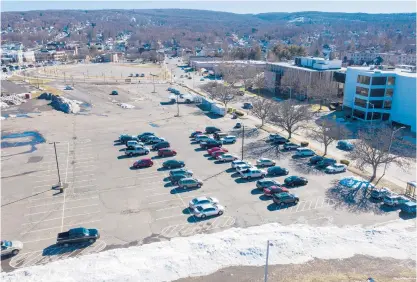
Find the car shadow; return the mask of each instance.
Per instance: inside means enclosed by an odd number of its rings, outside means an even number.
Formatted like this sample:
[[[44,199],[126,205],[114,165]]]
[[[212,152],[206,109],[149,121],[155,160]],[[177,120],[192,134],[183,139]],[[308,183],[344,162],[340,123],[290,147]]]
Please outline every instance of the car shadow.
[[[190,208],[186,208],[184,209],[183,209],[182,213],[185,214],[192,214],[191,209]]]
[[[200,188],[191,188],[181,189],[177,187],[173,189],[170,192],[170,194],[178,194],[194,191],[194,190],[198,190]]]
[[[192,140],[191,139],[190,144],[195,145],[195,144],[199,144],[200,143],[194,140]]]
[[[229,162],[224,162],[217,160],[212,163],[217,164],[226,164]]]
[[[206,149],[200,148],[196,148],[193,150],[197,152],[206,151]]]
[[[261,201],[268,201],[272,200],[272,198],[267,196],[263,194],[264,195],[260,195],[259,198]]]
[[[253,178],[251,179],[237,178],[236,177],[235,182],[239,184],[242,183],[246,183],[255,182],[259,179]]]
[[[296,160],[301,159],[299,160],[310,158],[313,156],[304,156],[294,155],[293,154],[292,159]]]
[[[212,156],[211,155],[207,153],[203,155],[203,156],[208,158]]]
[[[169,169],[165,167],[161,167],[156,170],[158,171],[168,171]]]
[[[114,146],[120,146],[125,145],[125,143],[117,142],[119,143],[114,143]]]
[[[117,159],[127,159],[132,158],[135,156],[122,155],[120,156],[118,156]]]
[[[253,188],[255,189],[251,190],[251,194],[254,195],[258,195],[263,194],[263,191],[262,190],[258,188]]]
[[[241,176],[239,172],[235,172],[230,175],[232,178],[236,178]]]
[[[164,187],[168,188],[166,187],[172,187],[176,185],[170,181],[168,183],[164,184]]]
[[[399,213],[399,217],[404,220],[408,220],[417,218],[416,217],[416,214],[412,214],[401,211]]]
[[[202,222],[218,217],[218,215],[211,215],[213,216],[208,216],[204,218],[199,218],[195,216],[191,216],[187,218],[187,222],[190,223],[197,223]]]
[[[172,101],[167,101],[169,102],[160,102],[160,105],[173,105],[176,103]]]
[[[277,205],[277,204],[273,202],[267,206],[267,210],[270,211],[276,211],[283,210],[287,209],[296,205],[295,203],[287,204],[283,204]]]
[[[164,177],[166,178],[163,178],[164,183],[165,182],[170,181],[170,178],[168,177]]]
[[[67,253],[77,251],[75,250],[83,249],[90,246],[95,243],[86,242],[81,243],[71,244],[67,247],[63,246],[54,244],[54,245],[49,246],[42,251],[42,256],[55,256]]]
[[[236,169],[234,168],[229,168],[225,170],[225,172],[230,173],[236,172]]]
[[[145,169],[150,167],[134,167],[132,166],[128,169],[133,170],[140,170]]]
[[[381,206],[380,204],[380,209],[385,212],[390,212],[397,211],[401,209],[400,205],[394,206],[390,206],[383,204]]]

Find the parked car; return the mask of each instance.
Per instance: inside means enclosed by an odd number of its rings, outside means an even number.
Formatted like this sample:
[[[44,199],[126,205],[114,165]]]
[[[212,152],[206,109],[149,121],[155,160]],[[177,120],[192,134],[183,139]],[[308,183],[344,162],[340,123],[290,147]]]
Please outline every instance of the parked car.
[[[200,81],[204,81],[205,79],[204,78],[200,78]]]
[[[328,173],[336,173],[345,172],[347,170],[347,166],[343,164],[339,164],[335,163],[335,164],[328,166],[325,168],[325,172]]]
[[[152,147],[153,150],[157,150],[165,148],[169,148],[170,147],[170,143],[166,141],[161,141],[163,142],[160,142],[156,144],[155,143]]]
[[[149,154],[150,150],[148,148],[140,146],[135,146],[133,147],[128,147],[125,151],[125,155],[129,156],[138,155],[145,155]]]
[[[276,194],[285,192],[289,192],[290,191],[286,188],[281,186],[269,186],[271,187],[267,187],[263,188],[264,195],[272,197],[273,194]]]
[[[184,165],[186,164],[182,161],[180,161],[172,159],[170,160],[166,160],[168,161],[163,162],[162,166],[165,168],[171,169],[174,168],[178,168],[186,166]]]
[[[416,202],[409,201],[401,205],[401,212],[409,214],[416,214]]]
[[[211,156],[214,152],[218,151],[222,151],[227,153],[228,151],[226,148],[222,147],[214,147],[207,150],[207,151]]]
[[[171,176],[179,174],[183,174],[188,176],[186,177],[190,177],[193,176],[193,172],[190,170],[183,168],[177,168],[179,169],[174,169],[169,172],[170,177]]]
[[[176,156],[177,154],[177,152],[176,151],[169,148],[162,148],[164,149],[159,149],[158,152],[158,156],[162,157],[169,156]]]
[[[283,145],[283,149],[288,151],[292,150],[296,150],[296,149],[300,148],[300,145],[298,145],[294,143],[286,143]]]
[[[231,164],[231,167],[234,168],[238,167],[236,166],[247,164],[247,162],[240,160],[235,160],[237,161],[233,161]]]
[[[337,148],[342,149],[340,150],[350,151],[354,149],[354,145],[350,142],[349,141],[341,140],[342,141],[338,141],[337,146]]]
[[[73,90],[73,88],[72,87],[67,85],[64,89],[65,90]]]
[[[267,158],[261,158],[256,161],[256,165],[260,167],[274,166],[276,163],[275,161]]]
[[[19,241],[13,241],[1,240],[1,256],[7,256],[12,255],[14,256],[18,254],[23,248],[23,243]]]
[[[153,135],[146,135],[142,137],[141,140],[141,141],[146,143],[151,139],[157,136]]]
[[[167,141],[165,139],[160,137],[155,136],[151,136],[147,139],[147,143],[150,144],[156,144],[163,141]]]
[[[227,135],[229,136],[226,136],[220,139],[220,141],[224,144],[234,144],[236,141],[236,136],[231,135]]]
[[[261,179],[256,182],[256,186],[258,189],[262,189],[267,187],[276,186],[281,186],[281,185],[278,181],[271,179]]]
[[[111,95],[118,95],[118,91],[114,90],[111,92]]]
[[[299,200],[299,198],[295,195],[290,193],[284,192],[283,193],[279,193],[275,194],[272,195],[273,201],[274,203],[279,205],[284,204],[292,204],[290,203],[298,204]]]
[[[119,140],[120,142],[125,144],[129,141],[139,141],[139,138],[138,140],[137,136],[125,134],[121,134],[123,135],[120,135]]]
[[[288,175],[289,171],[288,169],[280,167],[281,166],[275,166],[268,168],[267,173],[268,171],[268,175],[274,176],[281,175]]]
[[[284,179],[284,184],[287,186],[291,187],[305,185],[309,182],[308,181],[305,177],[293,176],[291,176]]]
[[[244,103],[243,106],[244,109],[252,109],[253,107],[252,103]]]
[[[383,200],[385,205],[392,206],[396,206],[404,204],[410,201],[409,199],[404,196],[402,196],[394,194],[389,194],[391,195],[386,195]]]
[[[383,187],[384,188],[376,188],[372,189],[371,194],[370,196],[375,199],[382,199],[386,196],[392,194],[392,191],[387,188]]]
[[[203,132],[198,130],[196,131],[195,131],[190,134],[190,138],[194,138],[197,136],[195,135],[203,134]]]
[[[218,128],[213,126],[209,126],[205,128],[205,132],[206,134],[210,134],[214,133],[219,132],[222,130]]]
[[[200,206],[206,204],[218,204],[219,202],[220,201],[216,198],[212,197],[199,197],[192,199],[189,203],[189,208],[192,209],[196,207],[196,206]]]
[[[309,163],[313,165],[314,165],[320,162],[324,159],[324,157],[316,155],[309,159]]]
[[[142,147],[146,145],[145,144],[141,142],[139,142],[136,140],[130,140],[126,142],[126,147],[129,147],[142,146]]]
[[[331,166],[337,163],[338,162],[334,159],[329,158],[325,158],[323,159],[317,163],[316,167],[319,169],[325,168],[329,166]]]
[[[142,141],[143,141],[144,137],[147,136],[154,136],[155,134],[151,132],[145,132],[139,135],[138,136],[139,140]]]
[[[69,231],[58,233],[57,237],[57,241],[56,243],[57,245],[61,245],[68,246],[69,244],[85,242],[93,243],[100,238],[100,235],[97,229],[89,229],[81,227],[79,228],[74,228],[69,230]]]
[[[217,132],[213,134],[213,138],[217,140],[220,140],[225,137],[229,135],[228,134],[223,132]]]
[[[269,137],[269,141],[275,144],[284,144],[289,141],[287,140],[289,139],[287,139],[283,137],[278,134],[270,134]]]
[[[312,150],[307,148],[297,148],[296,151],[295,156],[303,157],[310,156],[314,156],[315,154],[316,153]]]
[[[178,181],[178,187],[182,189],[189,188],[200,188],[203,184],[203,182],[202,181],[195,178],[184,178]]]
[[[193,210],[193,215],[199,218],[205,218],[208,216],[218,215],[222,215],[224,212],[225,208],[222,206],[218,204],[210,203],[212,204],[206,204],[195,206],[195,208]]]
[[[222,147],[222,143],[219,141],[210,139],[205,141],[200,142],[200,147],[204,149],[207,149],[217,147]]]
[[[240,172],[242,178],[246,179],[259,178],[263,178],[266,176],[267,172],[263,170],[259,169],[252,168],[254,169],[250,169],[243,171]]]
[[[149,167],[153,166],[153,162],[152,159],[148,158],[143,158],[145,159],[141,159],[137,161],[133,164],[133,168],[138,168]]]
[[[199,134],[201,135],[197,135],[195,138],[195,141],[199,143],[202,141],[206,141],[212,139],[212,138],[206,135],[202,134]]]
[[[246,163],[236,166],[236,171],[240,173],[242,171],[243,171],[253,168],[257,168],[255,167],[251,164],[247,162],[244,162]]]
[[[234,161],[238,159],[237,157],[230,154],[223,154],[218,156],[217,155],[216,159],[221,162],[223,162]]]

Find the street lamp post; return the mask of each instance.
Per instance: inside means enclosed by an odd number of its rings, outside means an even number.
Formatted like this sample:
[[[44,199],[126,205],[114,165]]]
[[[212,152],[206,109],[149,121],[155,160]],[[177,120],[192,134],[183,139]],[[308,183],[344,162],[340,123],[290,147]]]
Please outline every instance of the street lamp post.
[[[153,88],[153,92],[151,93],[156,93],[155,88],[155,84],[154,79],[155,75],[154,74],[150,74],[152,77]]]
[[[372,106],[371,121],[371,125],[373,125],[374,113],[375,108],[374,104],[369,102],[370,101],[367,101],[367,105],[371,105]],[[367,106],[367,109],[369,109],[369,106]]]
[[[267,240],[267,249],[266,258],[265,269],[264,278],[264,282],[267,282],[268,278],[268,268],[269,252],[269,248],[270,242],[271,241]]]
[[[176,99],[177,109],[177,117],[181,116],[180,115],[179,105],[178,100],[178,96],[180,95],[176,95]]]
[[[241,154],[241,158],[242,162],[244,158],[244,147],[245,131],[245,126],[246,125],[242,124],[242,143]]]
[[[54,146],[54,150],[55,154],[56,162],[58,177],[58,187],[59,187],[61,192],[63,192],[63,187],[60,175],[59,164],[58,160],[56,147],[56,143],[61,143],[59,142],[53,142],[48,144],[53,144]]]

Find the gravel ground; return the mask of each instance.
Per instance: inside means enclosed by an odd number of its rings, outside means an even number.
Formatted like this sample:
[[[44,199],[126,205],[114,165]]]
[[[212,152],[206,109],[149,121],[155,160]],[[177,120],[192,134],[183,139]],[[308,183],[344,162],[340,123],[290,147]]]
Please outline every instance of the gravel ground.
[[[378,258],[363,256],[355,256],[351,258],[336,260],[315,260],[305,264],[277,265],[269,266],[269,277],[268,281],[290,282],[299,281],[305,282],[310,281],[318,282],[319,281],[334,282],[353,281],[366,281],[371,276],[376,282],[401,281],[416,281],[416,265],[415,261],[409,260],[399,260],[384,258]],[[257,282],[264,281],[264,267],[244,266],[226,268],[206,276],[192,277],[176,280],[176,282]]]

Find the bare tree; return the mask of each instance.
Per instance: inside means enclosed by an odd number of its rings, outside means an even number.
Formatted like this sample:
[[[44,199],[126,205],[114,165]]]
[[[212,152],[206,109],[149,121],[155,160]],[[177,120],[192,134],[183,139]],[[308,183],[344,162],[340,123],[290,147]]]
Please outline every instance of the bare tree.
[[[347,134],[347,129],[342,125],[338,123],[333,120],[324,120],[319,122],[317,126],[309,130],[308,137],[324,145],[324,152],[323,156],[327,155],[328,146],[335,141],[344,138]]]
[[[372,174],[370,181],[374,180],[376,176],[378,168],[384,165],[388,168],[390,164],[395,164],[399,167],[404,169],[408,167],[410,163],[410,158],[406,157],[409,155],[406,151],[406,142],[399,140],[395,140],[396,144],[396,154],[391,154],[391,148],[394,141],[395,129],[388,127],[384,127],[380,128],[373,128],[363,129],[358,132],[358,141],[355,142],[355,147],[348,155],[349,159],[355,161],[356,167],[363,170],[367,167],[372,167]]]
[[[276,102],[275,101],[259,97],[253,101],[253,105],[252,112],[257,118],[261,119],[261,126],[263,126],[265,122],[266,121],[272,116],[273,110],[274,110],[276,106]]]
[[[260,95],[260,90],[264,88],[265,88],[266,82],[265,76],[263,71],[262,73],[257,74],[254,78],[252,82],[252,84],[256,89],[257,87],[258,95]]]
[[[310,86],[311,91],[309,93],[309,97],[319,100],[320,106],[319,110],[322,110],[322,107],[325,101],[330,101],[335,97],[337,96],[337,83],[332,81],[327,82],[323,80],[321,80],[314,83],[313,82]]]
[[[240,77],[243,83],[243,84],[246,91],[253,83],[259,72],[254,66],[242,66],[244,67],[239,67],[238,70],[241,74]]]
[[[296,75],[289,73],[283,75],[280,82],[281,84],[280,89],[281,91],[289,89],[289,90],[291,94],[289,95],[299,94],[301,93],[303,89],[303,85],[299,78]]]
[[[310,110],[308,105],[297,105],[290,100],[288,100],[283,102],[277,103],[274,111],[271,117],[271,121],[277,125],[283,128],[287,132],[289,136],[290,139],[293,133],[298,130],[306,127],[306,122],[312,119],[312,114]]]
[[[237,94],[237,91],[231,87],[218,83],[214,82],[211,82],[202,87],[202,89],[209,93],[209,98],[217,100],[223,103],[226,108],[228,103],[236,98]]]

